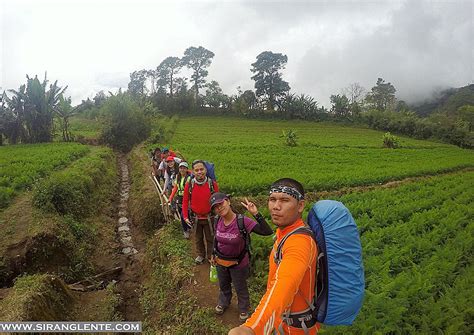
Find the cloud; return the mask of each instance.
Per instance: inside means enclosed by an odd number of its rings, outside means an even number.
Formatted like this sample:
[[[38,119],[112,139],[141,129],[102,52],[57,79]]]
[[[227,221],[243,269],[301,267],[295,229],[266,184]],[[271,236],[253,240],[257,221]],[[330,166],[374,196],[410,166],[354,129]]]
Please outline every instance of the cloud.
[[[181,56],[187,47],[201,45],[214,52],[215,56],[209,70],[208,81],[217,79],[226,94],[235,94],[237,85],[247,90],[254,88],[250,69],[258,54],[267,50],[286,54],[289,59],[283,77],[289,82],[293,92],[310,94],[322,104],[329,106],[329,95],[340,93],[341,89],[354,82],[359,82],[369,90],[380,76],[395,85],[399,97],[408,101],[424,98],[433,87],[465,85],[473,81],[473,6],[471,1],[436,2],[430,1],[198,1],[133,1],[119,0],[85,1],[23,0],[3,0],[0,15],[1,52],[0,65],[0,85],[4,88],[16,88],[25,81],[25,74],[42,76],[46,70],[51,80],[58,79],[60,84],[69,86],[68,91],[74,102],[93,96],[100,90],[108,91],[127,87],[129,73],[142,69],[154,69],[167,56]],[[183,70],[183,76],[190,71]]]

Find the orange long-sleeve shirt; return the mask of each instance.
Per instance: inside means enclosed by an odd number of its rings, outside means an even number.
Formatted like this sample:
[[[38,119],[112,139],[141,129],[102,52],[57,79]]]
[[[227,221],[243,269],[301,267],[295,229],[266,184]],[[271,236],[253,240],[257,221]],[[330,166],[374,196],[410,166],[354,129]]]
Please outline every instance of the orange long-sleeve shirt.
[[[274,254],[280,241],[290,232],[299,227],[304,225],[303,221],[300,219],[293,224],[282,229],[278,228],[276,232],[276,240],[269,258],[269,273],[266,292],[252,316],[246,321],[244,325],[252,329],[257,335],[265,335],[270,334],[274,329],[278,330],[282,321],[282,315],[289,309],[291,313],[296,313],[301,312],[307,309],[308,305],[306,301],[311,301],[314,297],[315,281],[315,277],[317,262],[317,249],[315,241],[311,236],[300,234],[295,234],[289,237],[285,242],[282,249],[282,259],[278,267],[274,261]],[[290,327],[284,322],[282,326],[285,334],[304,334],[303,330],[298,328]],[[316,334],[319,328],[319,324],[317,324],[309,329],[309,334]]]

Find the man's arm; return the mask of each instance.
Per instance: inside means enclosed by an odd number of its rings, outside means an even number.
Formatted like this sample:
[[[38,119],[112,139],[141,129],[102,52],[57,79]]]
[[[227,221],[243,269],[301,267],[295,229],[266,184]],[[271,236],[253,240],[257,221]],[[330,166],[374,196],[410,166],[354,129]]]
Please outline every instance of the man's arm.
[[[297,293],[306,271],[310,265],[313,258],[315,257],[316,247],[312,237],[306,235],[296,234],[288,238],[283,247],[283,257],[277,269],[274,277],[268,286],[265,294],[262,298],[256,310],[244,325],[250,328],[257,334],[263,334],[270,330],[278,328],[282,321],[281,316],[292,304],[294,297]]]

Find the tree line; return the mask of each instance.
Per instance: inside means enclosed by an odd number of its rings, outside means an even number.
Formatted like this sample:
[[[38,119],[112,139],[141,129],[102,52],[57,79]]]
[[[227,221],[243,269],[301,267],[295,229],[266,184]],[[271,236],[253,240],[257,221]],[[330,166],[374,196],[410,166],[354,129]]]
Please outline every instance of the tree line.
[[[243,90],[238,86],[236,94],[228,95],[223,92],[216,80],[207,81],[208,70],[214,56],[213,52],[201,46],[187,48],[182,57],[167,57],[153,70],[144,70],[134,71],[130,76],[128,90],[137,100],[149,101],[164,114],[205,114],[232,115],[256,118],[296,119],[322,121],[326,120],[365,124],[374,129],[389,131],[422,139],[437,139],[463,147],[474,148],[474,84],[466,87],[463,98],[451,99],[451,105],[446,108],[442,106],[426,117],[421,117],[414,108],[396,97],[397,90],[392,83],[386,81],[382,78],[378,78],[374,86],[368,90],[357,83],[352,83],[337,93],[330,96],[331,107],[320,106],[318,102],[308,94],[291,92],[290,84],[284,80],[282,73],[289,59],[285,54],[265,51],[256,56],[256,60],[250,67],[255,90]],[[183,68],[188,68],[192,73],[189,79],[180,75]]]
[[[215,54],[202,46],[192,47],[186,49],[181,57],[173,56],[166,57],[155,69],[144,69],[131,72],[126,93],[121,91],[116,96],[99,91],[93,99],[84,100],[76,107],[71,107],[71,100],[64,95],[65,88],[58,87],[57,82],[48,86],[46,75],[42,83],[36,78],[27,78],[27,83],[16,90],[9,90],[11,97],[4,93],[0,105],[0,145],[5,137],[11,143],[30,143],[51,141],[55,132],[59,130],[65,142],[73,139],[69,129],[69,118],[79,113],[96,119],[103,104],[109,99],[123,99],[127,106],[133,105],[134,115],[139,118],[137,110],[142,110],[147,117],[157,113],[170,115],[175,114],[198,114],[231,115],[255,118],[297,119],[317,121],[330,121],[365,124],[372,128],[406,135],[422,139],[437,139],[463,147],[474,148],[474,85],[470,85],[457,92],[451,92],[444,104],[426,117],[420,117],[414,108],[396,97],[396,87],[380,77],[371,89],[367,90],[358,83],[352,83],[337,93],[330,96],[331,107],[326,108],[308,94],[291,92],[290,84],[284,80],[282,73],[289,59],[285,54],[265,51],[256,56],[256,61],[251,64],[252,79],[255,83],[254,90],[237,88],[237,93],[230,95],[225,94],[216,80],[208,80],[208,71]],[[182,74],[185,68],[191,73],[188,78]],[[102,108],[111,117],[110,108]]]

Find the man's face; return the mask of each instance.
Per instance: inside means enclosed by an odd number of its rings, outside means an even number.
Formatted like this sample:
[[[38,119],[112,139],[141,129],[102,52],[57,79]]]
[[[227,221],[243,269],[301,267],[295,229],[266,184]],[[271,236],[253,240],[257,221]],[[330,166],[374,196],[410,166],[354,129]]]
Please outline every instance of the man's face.
[[[285,227],[293,223],[301,217],[304,207],[304,200],[298,201],[293,197],[285,193],[279,193],[275,192],[270,194],[268,201],[268,207],[271,215],[272,221],[276,226],[281,227]]]
[[[154,155],[155,159],[160,159],[161,157],[161,152],[157,151],[156,151]]]
[[[163,158],[166,159],[170,154],[168,150],[167,152],[163,152]]]
[[[197,180],[201,181],[204,180],[207,171],[203,163],[198,163],[194,165],[193,170],[195,177],[196,175]]]

